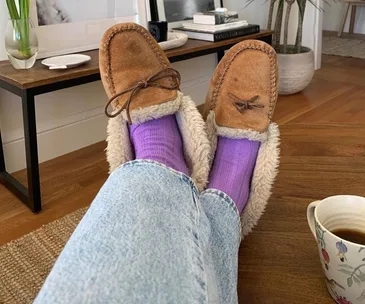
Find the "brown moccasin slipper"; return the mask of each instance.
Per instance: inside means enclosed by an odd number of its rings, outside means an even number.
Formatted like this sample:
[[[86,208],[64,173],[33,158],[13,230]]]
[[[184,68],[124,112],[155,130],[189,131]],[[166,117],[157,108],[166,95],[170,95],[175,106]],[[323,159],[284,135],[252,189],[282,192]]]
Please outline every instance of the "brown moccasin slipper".
[[[217,145],[217,136],[240,139],[244,138],[261,142],[257,160],[252,179],[249,200],[241,216],[242,236],[247,235],[257,223],[264,211],[271,192],[272,185],[276,177],[279,163],[279,138],[280,134],[277,124],[271,122],[278,95],[278,71],[276,54],[273,48],[264,42],[253,40],[248,40],[237,44],[229,50],[219,64],[212,78],[205,105],[205,115],[207,119],[207,130],[211,143],[211,162],[213,161]]]
[[[134,151],[130,141],[128,123],[141,124],[147,121],[160,118],[169,115],[175,114],[182,138],[184,149],[184,155],[192,178],[196,183],[199,189],[203,189],[207,182],[209,171],[209,162],[208,158],[210,148],[205,129],[205,124],[193,101],[179,91],[180,81],[180,74],[172,68],[163,50],[145,28],[133,23],[124,23],[113,26],[105,33],[101,41],[99,57],[101,78],[109,99],[105,112],[109,118],[107,133],[107,159],[109,163],[111,172],[124,163],[134,159]]]

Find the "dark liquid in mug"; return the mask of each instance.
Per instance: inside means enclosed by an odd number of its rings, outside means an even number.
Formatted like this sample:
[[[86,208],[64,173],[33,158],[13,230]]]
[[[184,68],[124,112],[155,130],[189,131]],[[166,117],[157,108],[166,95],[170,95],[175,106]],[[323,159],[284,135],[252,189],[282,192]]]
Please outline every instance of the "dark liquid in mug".
[[[365,232],[360,231],[351,229],[337,229],[333,231],[330,231],[337,236],[345,240],[362,245],[365,245]]]

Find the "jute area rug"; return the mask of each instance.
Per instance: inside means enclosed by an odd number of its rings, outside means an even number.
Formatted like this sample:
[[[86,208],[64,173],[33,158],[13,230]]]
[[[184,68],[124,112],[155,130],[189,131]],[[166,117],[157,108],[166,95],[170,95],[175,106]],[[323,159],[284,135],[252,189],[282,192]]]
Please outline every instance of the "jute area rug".
[[[340,38],[336,36],[324,36],[323,39],[322,53],[328,55],[334,55],[348,57],[353,57],[358,58],[365,59],[365,40],[350,39],[344,38]]]
[[[60,219],[44,226],[37,230],[18,239],[0,247],[0,304],[25,304],[32,303],[39,291],[56,260],[70,236],[85,213],[88,208],[83,208]]]

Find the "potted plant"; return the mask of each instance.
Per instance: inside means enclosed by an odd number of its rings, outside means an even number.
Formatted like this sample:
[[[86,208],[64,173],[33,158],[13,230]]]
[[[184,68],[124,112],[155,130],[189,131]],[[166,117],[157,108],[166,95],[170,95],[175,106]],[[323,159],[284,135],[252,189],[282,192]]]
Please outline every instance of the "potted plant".
[[[307,1],[309,2],[319,9],[312,0],[270,0],[269,16],[268,21],[268,29],[271,29],[273,24],[273,18],[275,7],[277,7],[277,10],[274,27],[273,46],[278,54],[279,72],[279,94],[285,95],[297,93],[301,91],[309,85],[313,77],[314,71],[314,53],[310,48],[302,46],[303,26],[305,12]],[[299,14],[295,44],[292,45],[288,43],[289,23],[292,5],[296,2],[299,9]],[[286,3],[285,16],[284,15],[284,7]],[[283,40],[282,37],[282,31],[283,33]]]
[[[5,46],[8,57],[13,66],[17,69],[26,69],[30,68],[34,65],[38,51],[38,42],[34,27],[29,17],[29,0],[18,0],[18,9],[14,0],[6,0],[7,5],[10,17],[5,35]]]

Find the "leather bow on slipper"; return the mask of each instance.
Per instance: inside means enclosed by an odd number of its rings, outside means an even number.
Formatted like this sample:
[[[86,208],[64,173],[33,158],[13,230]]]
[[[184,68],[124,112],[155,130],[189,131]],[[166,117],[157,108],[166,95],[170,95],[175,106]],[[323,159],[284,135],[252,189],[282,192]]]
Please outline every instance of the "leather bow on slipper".
[[[231,93],[229,93],[229,97],[230,97],[234,100],[234,104],[237,109],[240,113],[242,113],[246,110],[259,109],[261,109],[265,107],[264,105],[259,103],[255,103],[258,98],[259,100],[259,96],[257,95],[248,100],[244,100],[239,98],[233,94]]]
[[[172,68],[167,68],[158,72],[152,76],[145,80],[139,82],[134,86],[123,91],[115,95],[111,98],[109,100],[105,107],[105,113],[109,118],[113,118],[117,116],[125,109],[127,114],[128,121],[131,125],[132,123],[130,112],[130,106],[134,96],[141,90],[150,87],[154,87],[167,90],[179,90],[181,81],[181,76],[179,72]],[[123,95],[128,93],[131,92],[131,93],[125,102],[116,113],[112,114],[107,111],[112,102]],[[171,78],[171,85],[169,86],[163,85],[157,82],[159,80],[165,78]]]

